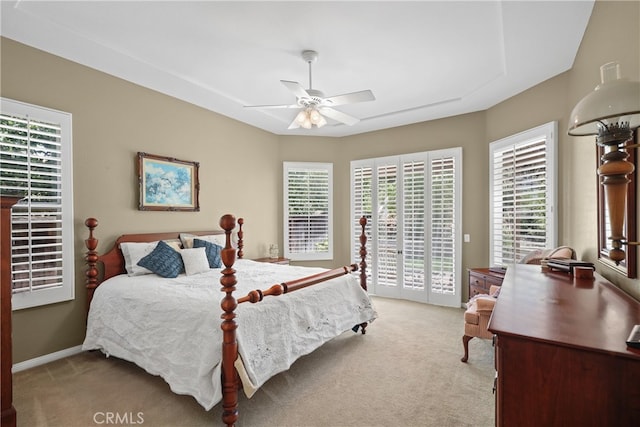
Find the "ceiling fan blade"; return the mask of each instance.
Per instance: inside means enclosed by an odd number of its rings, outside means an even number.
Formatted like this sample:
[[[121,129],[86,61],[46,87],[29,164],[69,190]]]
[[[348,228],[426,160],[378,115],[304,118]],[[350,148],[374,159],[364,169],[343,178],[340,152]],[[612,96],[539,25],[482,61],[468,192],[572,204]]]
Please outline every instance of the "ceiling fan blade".
[[[376,100],[371,90],[365,90],[363,91],[355,92],[329,97],[324,99],[323,105],[330,106],[335,106]]]
[[[319,108],[319,112],[324,115],[330,118],[350,126],[359,123],[360,119],[350,116],[344,113],[334,109],[326,107],[321,107],[323,108]]]
[[[302,85],[301,85],[297,82],[282,80],[281,79],[282,84],[286,86],[297,98],[310,98],[309,94],[307,92]]]
[[[300,127],[299,123],[297,121],[295,117],[294,119],[287,129],[291,130],[292,129],[296,129]]]
[[[292,105],[255,105],[243,106],[243,108],[251,108],[270,109],[283,109],[300,108],[300,106],[296,104]]]

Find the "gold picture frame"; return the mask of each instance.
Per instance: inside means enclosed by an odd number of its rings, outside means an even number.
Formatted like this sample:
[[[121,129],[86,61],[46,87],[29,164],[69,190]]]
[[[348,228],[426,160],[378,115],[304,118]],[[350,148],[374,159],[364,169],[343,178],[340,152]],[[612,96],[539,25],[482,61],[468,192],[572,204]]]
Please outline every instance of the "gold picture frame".
[[[154,155],[142,152],[138,152],[139,210],[150,211],[199,211],[199,162],[181,160],[169,157]]]

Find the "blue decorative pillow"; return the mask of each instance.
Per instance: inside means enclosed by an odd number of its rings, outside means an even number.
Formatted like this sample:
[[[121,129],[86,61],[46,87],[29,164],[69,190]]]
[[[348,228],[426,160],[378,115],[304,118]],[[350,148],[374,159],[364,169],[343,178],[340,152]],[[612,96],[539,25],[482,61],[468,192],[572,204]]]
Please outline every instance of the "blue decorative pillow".
[[[153,251],[141,259],[137,264],[165,278],[174,278],[184,271],[184,264],[181,256],[179,252],[175,250],[169,245],[163,241],[159,241]]]
[[[222,264],[221,259],[221,253],[222,247],[214,243],[196,238],[195,238],[193,242],[193,247],[195,248],[204,247],[209,264],[209,268],[221,268]]]

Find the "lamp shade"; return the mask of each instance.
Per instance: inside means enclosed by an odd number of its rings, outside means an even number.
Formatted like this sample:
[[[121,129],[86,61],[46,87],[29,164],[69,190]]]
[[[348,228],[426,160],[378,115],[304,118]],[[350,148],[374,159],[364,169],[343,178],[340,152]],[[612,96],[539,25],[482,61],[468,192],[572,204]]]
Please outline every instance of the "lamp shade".
[[[590,93],[583,98],[574,108],[570,116],[568,133],[573,136],[596,135],[601,125],[607,125],[611,123],[628,123],[628,129],[634,129],[640,126],[640,82],[627,80],[620,77],[620,71],[618,62],[604,64],[601,68],[601,83]]]
[[[327,124],[327,122],[323,115],[314,107],[310,107],[300,111],[297,115],[289,129],[300,127],[307,129],[311,129],[314,124],[318,128],[320,128]]]

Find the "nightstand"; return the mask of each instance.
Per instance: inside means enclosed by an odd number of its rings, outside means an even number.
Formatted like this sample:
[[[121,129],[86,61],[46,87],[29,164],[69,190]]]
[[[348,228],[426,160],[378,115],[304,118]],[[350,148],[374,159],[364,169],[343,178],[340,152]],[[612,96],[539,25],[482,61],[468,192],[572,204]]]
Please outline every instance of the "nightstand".
[[[491,285],[501,286],[504,278],[504,273],[492,271],[488,268],[472,268],[468,269],[469,275],[469,298],[470,298],[478,294],[488,294]]]
[[[287,258],[280,257],[276,258],[266,257],[262,257],[264,258],[253,259],[254,261],[261,262],[271,263],[276,264],[289,265],[290,260]]]

